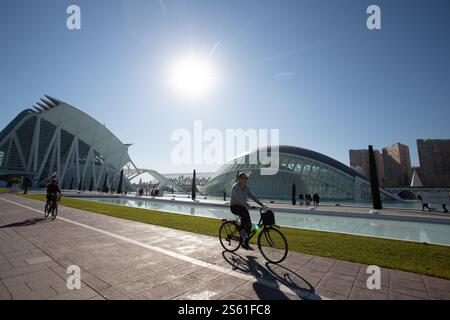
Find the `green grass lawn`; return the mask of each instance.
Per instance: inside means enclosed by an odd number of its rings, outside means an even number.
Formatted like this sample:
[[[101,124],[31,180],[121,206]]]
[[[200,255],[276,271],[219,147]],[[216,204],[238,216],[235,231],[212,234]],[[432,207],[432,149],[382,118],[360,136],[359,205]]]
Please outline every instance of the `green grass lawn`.
[[[3,193],[9,193],[9,189],[7,188],[0,188],[0,194]]]
[[[308,254],[321,256],[395,269],[450,279],[450,247],[394,240],[348,235],[283,227],[282,230],[288,240],[289,250]],[[221,221],[217,219],[191,216],[106,204],[71,198],[62,197],[61,205],[115,217],[186,231],[212,236],[217,236]],[[44,195],[33,194],[24,196],[31,199],[44,201]]]

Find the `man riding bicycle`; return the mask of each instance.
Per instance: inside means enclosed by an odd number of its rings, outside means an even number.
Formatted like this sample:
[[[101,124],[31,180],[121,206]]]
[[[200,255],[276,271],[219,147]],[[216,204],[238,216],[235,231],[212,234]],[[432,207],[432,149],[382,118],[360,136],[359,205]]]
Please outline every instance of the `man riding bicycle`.
[[[248,203],[248,197],[249,197],[262,207],[266,207],[250,190],[248,187],[248,176],[244,173],[240,173],[238,176],[238,181],[234,183],[231,189],[231,195],[230,206],[231,212],[241,218],[240,234],[242,239],[242,247],[247,250],[253,250],[249,245],[249,241],[248,236],[251,232],[252,228],[252,224],[250,216],[248,209],[252,207]]]
[[[50,201],[51,202],[55,203],[57,201],[57,197],[58,193],[59,195],[61,194],[61,190],[59,186],[54,178],[52,178],[50,182],[47,185],[47,196],[46,194],[47,201],[46,205],[49,205]]]

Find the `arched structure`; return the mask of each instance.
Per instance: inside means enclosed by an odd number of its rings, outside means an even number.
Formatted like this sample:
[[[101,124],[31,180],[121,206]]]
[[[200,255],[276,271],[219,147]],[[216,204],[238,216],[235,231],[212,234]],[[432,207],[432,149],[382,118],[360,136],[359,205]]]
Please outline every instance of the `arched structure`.
[[[129,145],[123,143],[103,125],[87,114],[68,104],[52,97],[47,96],[30,109],[23,111],[0,132],[0,176],[21,176],[30,178],[34,187],[43,186],[50,176],[55,176],[61,186],[79,188],[89,188],[91,184],[95,190],[105,186],[114,188],[118,185],[120,172],[126,165],[135,167],[128,154]],[[124,186],[132,187],[124,176]]]
[[[159,183],[159,187],[164,189],[165,188],[172,189],[172,187],[175,192],[184,192],[183,188],[179,185],[165,176],[161,174],[155,170],[151,169],[129,169],[131,170],[126,170],[125,173],[126,177],[130,180],[134,179],[145,173],[149,174],[151,176]]]

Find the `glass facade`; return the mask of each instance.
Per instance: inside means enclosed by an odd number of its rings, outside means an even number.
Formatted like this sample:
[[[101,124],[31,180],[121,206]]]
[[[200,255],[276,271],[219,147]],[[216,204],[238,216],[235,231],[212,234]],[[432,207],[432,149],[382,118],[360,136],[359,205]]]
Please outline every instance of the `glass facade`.
[[[279,171],[274,175],[261,175],[261,170],[264,166],[260,164],[251,164],[249,159],[256,159],[254,152],[237,158],[222,166],[214,175],[205,187],[206,194],[221,195],[225,192],[229,194],[232,185],[235,181],[238,172],[244,172],[250,175],[249,185],[252,191],[261,198],[270,199],[291,199],[292,187],[295,182],[297,195],[302,194],[313,194],[317,192],[323,200],[353,200],[357,198],[370,199],[370,185],[367,180],[363,180],[355,171],[331,158],[309,150],[293,147],[279,147]],[[355,179],[359,181],[356,185]]]

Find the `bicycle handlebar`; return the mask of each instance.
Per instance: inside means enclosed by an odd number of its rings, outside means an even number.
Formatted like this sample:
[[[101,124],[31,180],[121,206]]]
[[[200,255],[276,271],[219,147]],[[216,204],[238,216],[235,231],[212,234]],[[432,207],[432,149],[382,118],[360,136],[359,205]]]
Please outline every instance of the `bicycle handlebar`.
[[[268,207],[266,206],[262,206],[259,211],[260,211],[261,214],[263,211],[264,210],[268,210]]]

